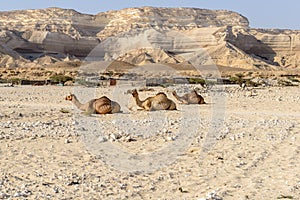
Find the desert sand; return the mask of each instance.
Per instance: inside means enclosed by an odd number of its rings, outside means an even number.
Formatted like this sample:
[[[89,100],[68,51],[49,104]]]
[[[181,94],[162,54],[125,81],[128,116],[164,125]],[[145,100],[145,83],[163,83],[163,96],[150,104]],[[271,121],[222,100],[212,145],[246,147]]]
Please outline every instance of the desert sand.
[[[87,88],[80,86],[69,87],[49,86],[28,86],[0,87],[0,199],[171,199],[223,199],[227,200],[246,199],[300,199],[300,106],[299,87],[269,87],[241,89],[237,86],[226,86],[225,91],[215,96],[210,92],[201,92],[208,104],[204,105],[180,105],[169,92],[175,88],[180,95],[191,86],[182,85],[171,88],[155,87],[154,91],[140,92],[141,98],[163,91],[178,104],[178,111],[162,111],[148,112],[138,110],[131,95],[121,88]],[[70,92],[75,93],[82,102],[105,95],[120,102],[123,112],[111,115],[89,116],[83,115],[71,102],[63,100]]]

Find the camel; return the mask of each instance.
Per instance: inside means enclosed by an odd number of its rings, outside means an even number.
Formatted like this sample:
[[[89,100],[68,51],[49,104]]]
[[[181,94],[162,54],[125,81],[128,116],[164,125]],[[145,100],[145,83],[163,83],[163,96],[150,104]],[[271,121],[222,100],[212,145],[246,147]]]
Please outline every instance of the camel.
[[[195,89],[194,89],[189,93],[184,94],[182,97],[181,97],[177,95],[176,91],[173,91],[172,93],[175,98],[180,102],[184,104],[206,104],[206,102],[205,102],[203,97],[197,93]]]
[[[131,92],[136,101],[136,104],[147,111],[164,110],[176,110],[176,104],[172,100],[168,99],[165,93],[161,92],[156,94],[155,96],[149,97],[142,101],[139,98],[138,91],[135,89]]]
[[[64,99],[73,102],[76,107],[81,110],[85,112],[83,113],[90,114],[109,114],[121,112],[120,110],[120,106],[117,102],[113,101],[111,101],[108,97],[104,96],[101,97],[97,99],[93,99],[84,104],[80,103],[76,96],[74,94],[70,94]]]

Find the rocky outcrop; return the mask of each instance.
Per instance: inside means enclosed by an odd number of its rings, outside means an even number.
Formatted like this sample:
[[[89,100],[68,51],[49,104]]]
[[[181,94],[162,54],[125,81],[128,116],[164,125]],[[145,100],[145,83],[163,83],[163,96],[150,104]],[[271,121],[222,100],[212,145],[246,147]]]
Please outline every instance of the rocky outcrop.
[[[102,19],[109,19],[109,23],[97,35],[99,38],[104,39],[108,37],[116,35],[123,32],[127,32],[131,30],[143,30],[151,28],[158,30],[174,30],[178,31],[183,30],[189,30],[204,27],[240,26],[248,27],[249,23],[247,19],[237,13],[223,10],[214,11],[205,9],[185,8],[178,8],[174,9],[170,8],[162,8],[144,7],[142,8],[131,8],[125,9],[118,11],[111,11],[103,13],[96,14],[96,20],[105,21]]]
[[[44,67],[59,61],[86,60],[103,60],[107,61],[116,60],[133,65],[140,65],[152,63],[166,63],[175,65],[185,63],[201,65],[215,64],[221,66],[248,69],[266,69],[299,68],[300,46],[300,31],[284,30],[253,29],[249,27],[249,23],[246,17],[234,12],[222,10],[218,11],[192,8],[163,8],[143,7],[141,8],[130,8],[117,11],[110,11],[93,15],[83,14],[74,10],[55,8],[4,12],[0,12],[0,67],[31,67],[35,66]]]
[[[300,30],[296,31],[288,30],[272,30],[252,29],[248,32],[252,35],[259,41],[263,44],[270,49],[269,53],[265,51],[266,52],[259,52],[257,47],[252,49],[251,50],[251,54],[252,53],[267,59],[272,59],[280,66],[287,68],[300,68]]]

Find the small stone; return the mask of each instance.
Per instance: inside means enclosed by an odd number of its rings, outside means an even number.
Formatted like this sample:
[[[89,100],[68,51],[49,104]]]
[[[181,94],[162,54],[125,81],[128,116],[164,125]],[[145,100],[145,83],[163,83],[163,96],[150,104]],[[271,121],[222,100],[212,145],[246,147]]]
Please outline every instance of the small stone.
[[[99,136],[98,139],[99,142],[102,143],[107,141],[107,138],[104,136]]]
[[[214,191],[211,192],[206,195],[207,198],[205,199],[210,200],[223,200],[223,198],[218,196],[216,192]]]
[[[168,136],[167,139],[167,141],[174,141],[176,137],[174,136]]]
[[[0,192],[0,199],[5,199],[9,197],[10,196],[4,193]]]
[[[119,134],[110,134],[110,138],[112,138],[114,140],[120,139],[122,136]]]
[[[132,136],[127,136],[125,139],[126,142],[132,142],[137,140],[131,137]]]
[[[22,195],[22,193],[20,192],[16,192],[14,195],[14,197],[21,197]]]
[[[56,185],[53,189],[55,193],[59,193],[59,189]]]
[[[127,188],[127,184],[120,184],[120,189],[125,190]]]
[[[276,101],[282,101],[282,97],[281,96],[277,98]]]
[[[72,142],[68,139],[65,139],[65,144],[71,143]]]

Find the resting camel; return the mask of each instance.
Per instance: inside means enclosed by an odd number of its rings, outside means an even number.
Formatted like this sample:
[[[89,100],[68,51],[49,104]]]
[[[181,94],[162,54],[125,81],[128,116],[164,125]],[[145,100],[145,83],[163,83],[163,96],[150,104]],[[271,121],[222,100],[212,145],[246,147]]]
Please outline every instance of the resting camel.
[[[109,114],[121,112],[120,109],[120,105],[116,102],[112,101],[108,98],[106,96],[102,96],[102,97],[97,99],[93,99],[88,102],[84,104],[80,103],[76,96],[73,94],[69,94],[65,99],[70,101],[74,103],[75,106],[79,109],[83,111],[87,114]]]
[[[176,110],[176,105],[172,100],[168,99],[165,93],[161,92],[152,97],[149,97],[142,101],[139,98],[138,91],[135,89],[131,92],[136,101],[136,104],[140,107],[148,111],[163,110]]]
[[[172,93],[175,98],[179,101],[184,104],[206,104],[206,102],[205,102],[203,97],[197,93],[195,89],[194,89],[190,92],[185,94],[181,97],[177,95],[176,91],[173,91]]]

